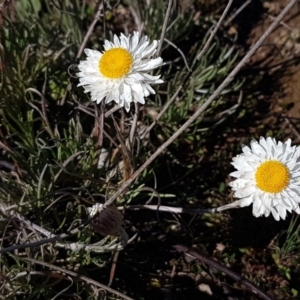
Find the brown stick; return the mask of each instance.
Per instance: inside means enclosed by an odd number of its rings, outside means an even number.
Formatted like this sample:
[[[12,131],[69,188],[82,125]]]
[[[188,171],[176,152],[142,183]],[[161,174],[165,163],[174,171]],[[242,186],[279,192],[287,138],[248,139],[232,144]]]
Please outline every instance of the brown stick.
[[[15,256],[21,259],[32,263],[35,264],[41,265],[50,269],[52,269],[66,274],[73,277],[78,280],[84,281],[92,285],[94,285],[104,289],[108,292],[113,294],[123,299],[128,300],[134,300],[134,299],[122,293],[103,284],[86,276],[80,274],[63,268],[57,266],[46,262],[44,262],[27,257],[21,257]]]
[[[239,282],[251,290],[253,293],[258,295],[261,299],[268,300],[273,300],[273,298],[272,297],[261,290],[251,282],[240,275],[232,271],[223,265],[216,261],[197,252],[192,250],[189,250],[189,248],[183,245],[174,245],[173,248],[190,256],[214,268],[215,269],[224,273],[235,280]]]
[[[111,286],[114,279],[117,265],[117,263],[120,251],[116,251],[113,257],[111,269],[110,271],[109,282],[107,286],[109,287]]]

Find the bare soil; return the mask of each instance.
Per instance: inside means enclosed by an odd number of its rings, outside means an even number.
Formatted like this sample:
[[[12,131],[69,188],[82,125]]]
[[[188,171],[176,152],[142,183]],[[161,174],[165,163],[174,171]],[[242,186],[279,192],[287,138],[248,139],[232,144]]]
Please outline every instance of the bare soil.
[[[291,11],[267,39],[264,43],[251,59],[250,64],[256,68],[260,72],[267,72],[271,79],[266,84],[265,89],[271,88],[272,91],[270,105],[270,115],[265,119],[266,123],[276,119],[278,129],[284,129],[285,137],[291,137],[294,143],[300,143],[300,136],[297,127],[299,128],[300,114],[300,69],[299,65],[300,59],[300,6],[298,2]],[[251,32],[247,41],[249,45],[253,45],[258,38],[263,34],[274,19],[283,9],[289,1],[287,0],[277,0],[275,1],[263,1],[262,6],[265,11],[262,15],[261,19],[255,26]]]

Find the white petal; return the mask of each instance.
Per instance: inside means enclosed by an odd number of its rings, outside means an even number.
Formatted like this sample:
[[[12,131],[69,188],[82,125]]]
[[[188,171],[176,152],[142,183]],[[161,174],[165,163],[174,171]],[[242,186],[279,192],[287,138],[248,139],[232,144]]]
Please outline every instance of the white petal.
[[[244,207],[248,206],[253,203],[253,197],[250,196],[242,199],[241,198],[240,207]]]

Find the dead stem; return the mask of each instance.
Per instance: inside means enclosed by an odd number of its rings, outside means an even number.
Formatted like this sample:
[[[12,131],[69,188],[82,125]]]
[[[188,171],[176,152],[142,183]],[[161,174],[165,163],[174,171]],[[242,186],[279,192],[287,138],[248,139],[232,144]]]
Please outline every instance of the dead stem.
[[[148,128],[145,134],[149,133],[157,123],[162,116],[170,106],[176,99],[179,94],[190,78],[196,66],[195,62],[191,68],[187,68],[188,72],[182,82],[177,89],[174,94],[171,98],[165,105],[156,118]],[[230,7],[233,1],[234,0],[230,0],[227,5],[222,15],[204,46],[202,50],[199,54],[196,59],[196,61],[200,61],[203,55],[205,54],[209,47],[211,43],[212,39],[213,39],[227,14]]]
[[[155,56],[158,57],[160,56],[160,51],[161,53],[162,46],[164,39],[165,34],[167,29],[167,25],[169,21],[171,10],[173,2],[174,1],[170,0],[168,2],[168,7],[166,13],[166,15],[164,19],[164,23],[163,24],[160,38],[159,43]]]
[[[183,245],[175,245],[172,247],[179,251],[184,253],[185,255],[192,256],[192,258],[196,259],[202,262],[219,271],[224,273],[233,279],[237,281],[245,286],[250,289],[253,293],[257,295],[262,299],[268,300],[272,300],[273,298],[261,290],[251,282],[240,275],[234,272],[215,260],[212,259],[203,255],[198,252],[191,250],[187,247]]]
[[[88,40],[93,32],[94,28],[101,16],[101,12],[103,7],[103,3],[101,2],[100,1],[97,12],[92,23],[91,24],[85,36],[77,54],[76,58],[78,59],[80,58],[85,47],[88,41]]]
[[[196,60],[199,61],[201,60],[203,56],[206,52],[208,49],[210,45],[212,40],[216,34],[227,14],[233,2],[233,0],[229,0],[227,5],[218,22],[215,27],[206,43],[200,53],[197,55]],[[194,66],[191,67],[194,68]]]
[[[126,300],[135,300],[132,298],[127,296],[122,293],[111,288],[103,284],[88,277],[63,268],[57,266],[46,262],[44,262],[27,257],[26,258],[18,256],[13,257],[17,257],[22,260],[36,264],[41,265],[50,269],[54,269],[55,270],[73,277],[73,280],[78,280],[86,282],[92,285],[94,285],[106,290],[106,291],[111,293]]]

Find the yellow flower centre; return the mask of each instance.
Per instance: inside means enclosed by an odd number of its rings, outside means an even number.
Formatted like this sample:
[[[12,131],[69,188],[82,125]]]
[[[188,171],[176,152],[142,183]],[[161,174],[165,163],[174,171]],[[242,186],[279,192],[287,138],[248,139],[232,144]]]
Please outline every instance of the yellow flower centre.
[[[261,164],[257,169],[255,175],[256,184],[259,189],[265,192],[272,193],[278,193],[284,190],[287,186],[289,184],[290,176],[288,168],[282,163],[278,161],[274,160],[270,160]]]
[[[115,79],[120,78],[127,74],[130,70],[133,62],[133,59],[131,55],[126,49],[122,48],[113,48],[104,52],[99,61],[99,69],[102,75],[108,78]]]

